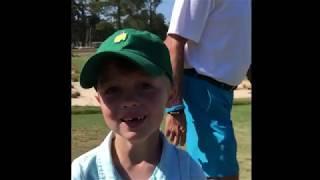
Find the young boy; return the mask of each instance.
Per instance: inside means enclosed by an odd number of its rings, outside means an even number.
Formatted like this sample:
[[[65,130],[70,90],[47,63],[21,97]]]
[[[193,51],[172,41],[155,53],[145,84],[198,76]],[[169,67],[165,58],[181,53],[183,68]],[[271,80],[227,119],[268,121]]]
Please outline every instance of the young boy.
[[[97,97],[105,122],[111,131],[99,146],[75,159],[72,164],[72,180],[100,180],[121,179],[144,180],[164,179],[173,180],[206,179],[199,165],[191,159],[187,153],[168,143],[159,128],[166,108],[173,96],[172,89],[172,71],[169,54],[168,50],[159,37],[151,33],[144,31],[139,31],[132,29],[124,29],[116,32],[103,42],[96,54],[87,61],[80,75],[80,83],[83,88],[88,88],[95,87],[97,93]]]

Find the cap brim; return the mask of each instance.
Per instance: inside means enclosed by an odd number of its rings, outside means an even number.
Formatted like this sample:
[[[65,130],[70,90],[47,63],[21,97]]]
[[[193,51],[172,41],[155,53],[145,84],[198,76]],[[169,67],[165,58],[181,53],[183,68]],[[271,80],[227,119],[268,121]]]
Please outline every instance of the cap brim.
[[[96,54],[89,58],[89,59],[84,66],[81,72],[80,77],[80,85],[84,88],[90,88],[96,85],[98,77],[102,62],[110,60],[118,60],[116,59],[122,60],[126,59],[127,60],[134,63],[144,71],[149,74],[153,76],[156,76],[162,74],[163,72],[160,68],[141,55],[138,55],[137,53],[129,51],[122,50],[120,51],[111,51],[103,52]]]

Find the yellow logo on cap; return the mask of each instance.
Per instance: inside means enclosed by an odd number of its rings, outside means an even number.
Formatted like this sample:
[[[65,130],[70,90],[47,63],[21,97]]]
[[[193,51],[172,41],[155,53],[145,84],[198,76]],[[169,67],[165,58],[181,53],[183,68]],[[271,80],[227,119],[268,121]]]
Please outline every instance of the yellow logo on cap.
[[[114,43],[118,43],[122,41],[125,41],[127,37],[127,33],[123,32],[122,33],[116,36],[114,40]]]

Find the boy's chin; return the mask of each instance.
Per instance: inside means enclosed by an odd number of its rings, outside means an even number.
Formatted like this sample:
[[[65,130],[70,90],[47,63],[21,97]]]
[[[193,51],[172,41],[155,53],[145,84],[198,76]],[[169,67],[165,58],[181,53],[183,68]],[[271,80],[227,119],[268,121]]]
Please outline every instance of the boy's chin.
[[[122,133],[121,136],[127,140],[132,143],[137,143],[146,141],[151,134],[147,134],[140,132],[124,132],[126,133]]]

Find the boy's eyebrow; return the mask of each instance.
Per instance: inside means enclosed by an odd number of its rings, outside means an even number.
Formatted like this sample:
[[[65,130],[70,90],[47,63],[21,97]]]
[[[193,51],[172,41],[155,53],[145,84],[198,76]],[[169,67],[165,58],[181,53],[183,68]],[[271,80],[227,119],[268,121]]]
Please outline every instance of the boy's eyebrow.
[[[118,82],[113,79],[104,77],[105,78],[99,78],[97,83],[101,85],[113,83]]]

